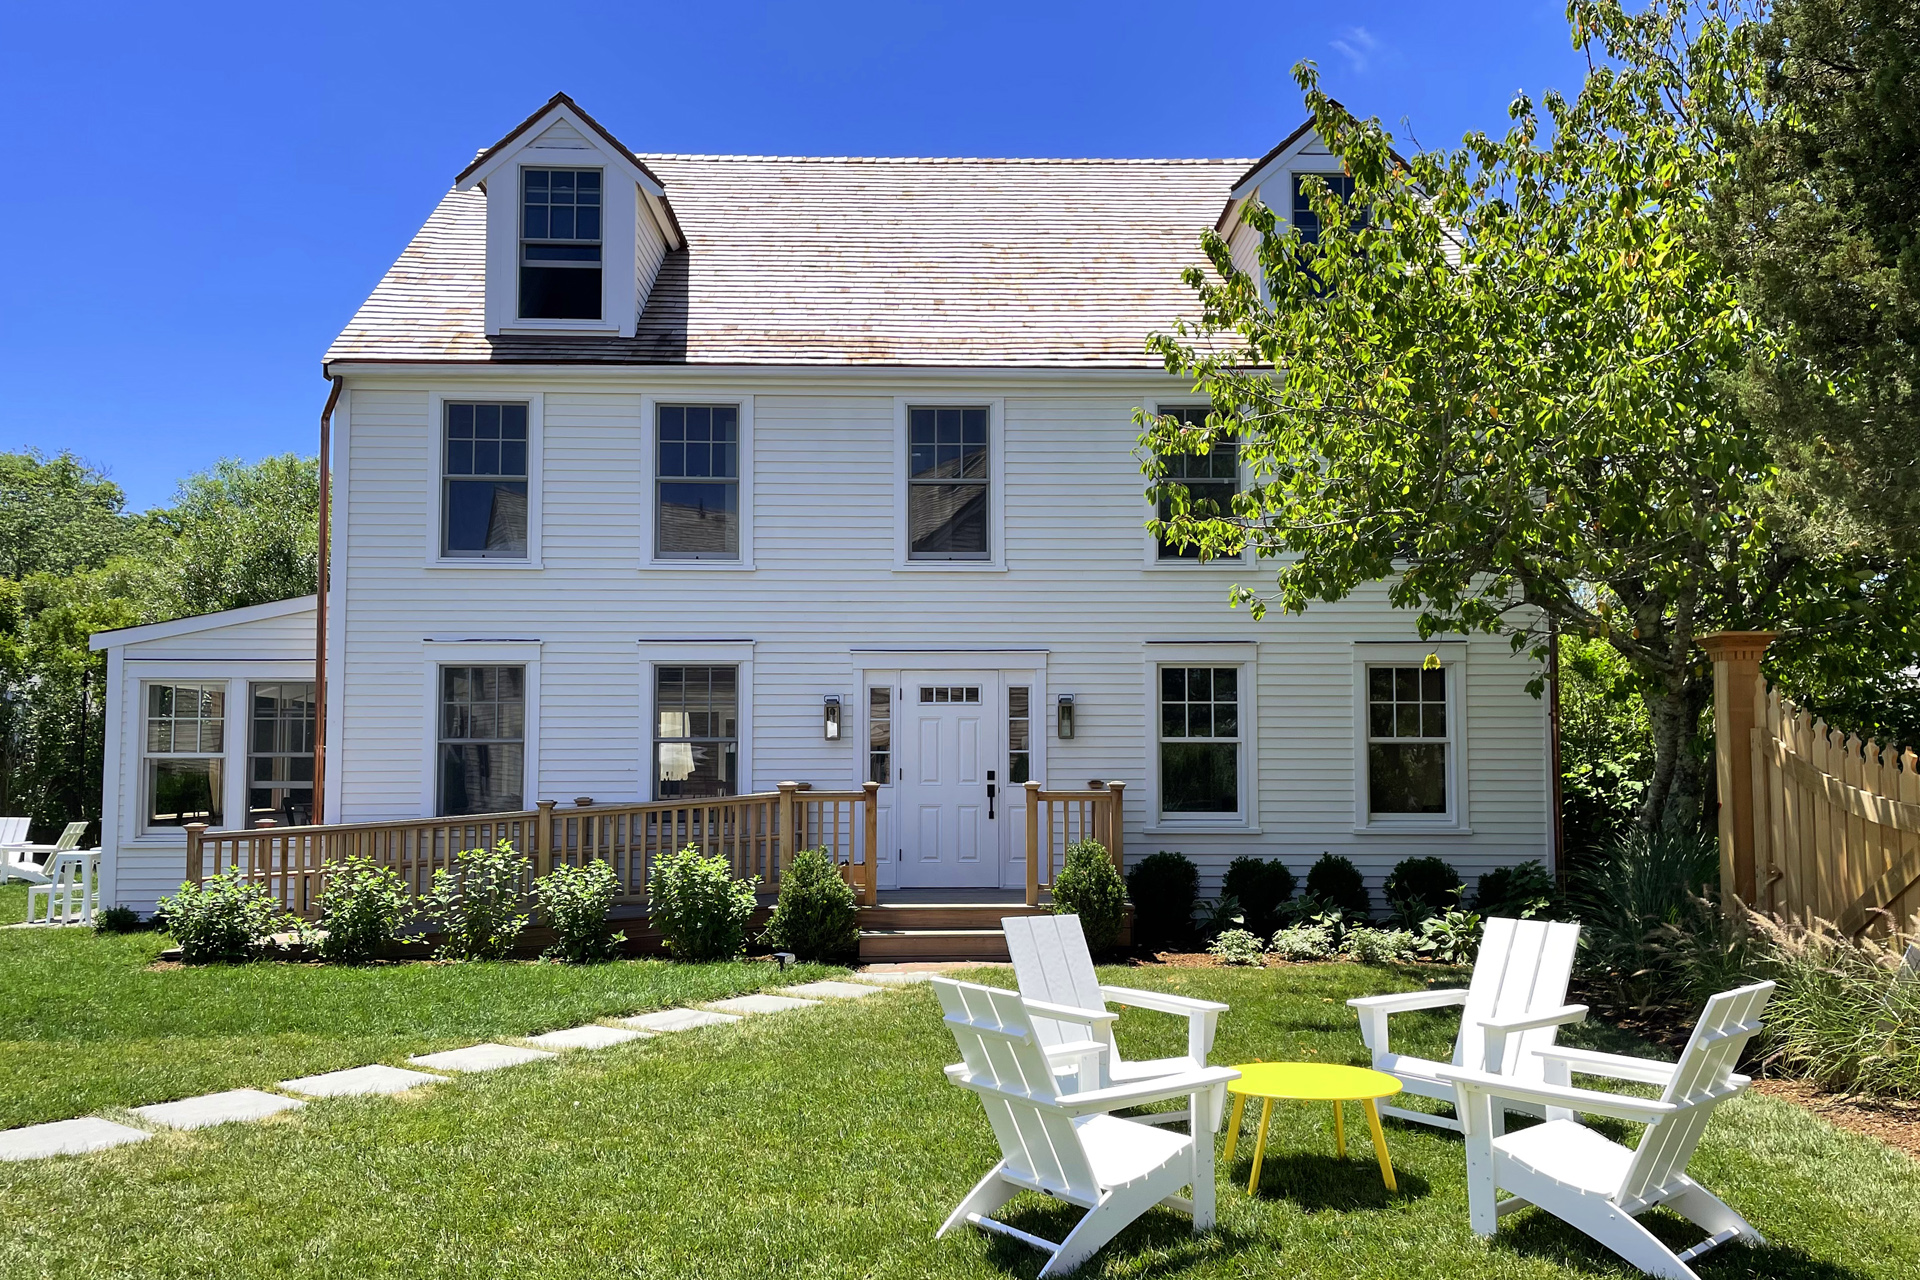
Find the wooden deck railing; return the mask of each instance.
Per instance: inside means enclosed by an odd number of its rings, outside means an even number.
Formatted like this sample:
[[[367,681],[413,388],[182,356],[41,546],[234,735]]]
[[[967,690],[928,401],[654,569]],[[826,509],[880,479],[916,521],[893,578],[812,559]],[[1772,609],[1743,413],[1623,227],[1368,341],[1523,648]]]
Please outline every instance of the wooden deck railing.
[[[329,865],[360,854],[394,870],[417,897],[429,891],[435,872],[451,866],[458,853],[506,840],[527,857],[529,879],[559,866],[602,860],[615,870],[624,900],[644,900],[648,876],[658,856],[690,845],[727,860],[738,878],[758,878],[762,891],[775,892],[796,849],[826,846],[863,904],[875,902],[876,783],[848,792],[814,791],[807,783],[781,782],[776,791],[707,800],[560,807],[546,800],[530,811],[350,824],[211,830],[204,824],[187,824],[187,879],[197,883],[237,866],[299,917],[314,918]]]
[[[1063,863],[1065,850],[1071,844],[1090,839],[1099,841],[1107,850],[1116,870],[1124,873],[1124,784],[1110,781],[1099,788],[1077,791],[1047,791],[1037,781],[1026,782],[1026,904],[1037,908],[1042,888],[1052,888],[1057,865]]]

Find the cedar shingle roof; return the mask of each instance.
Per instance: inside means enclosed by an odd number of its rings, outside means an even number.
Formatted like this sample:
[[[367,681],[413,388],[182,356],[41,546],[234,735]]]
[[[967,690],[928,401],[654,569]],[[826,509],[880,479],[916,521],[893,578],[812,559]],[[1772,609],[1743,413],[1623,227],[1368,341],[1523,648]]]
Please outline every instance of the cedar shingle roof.
[[[326,354],[332,361],[967,366],[1159,368],[1143,349],[1146,336],[1196,312],[1194,293],[1179,279],[1182,268],[1204,262],[1197,243],[1248,160],[957,160],[646,155],[639,157],[664,185],[688,244],[664,262],[633,339],[483,334],[485,196],[478,191],[448,194]]]

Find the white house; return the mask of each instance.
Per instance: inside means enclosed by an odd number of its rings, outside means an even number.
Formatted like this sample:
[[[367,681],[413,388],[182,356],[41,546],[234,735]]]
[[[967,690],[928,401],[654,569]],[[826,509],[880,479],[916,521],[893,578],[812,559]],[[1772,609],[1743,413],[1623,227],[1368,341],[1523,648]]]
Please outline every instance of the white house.
[[[1231,227],[1245,198],[1293,210],[1295,175],[1338,170],[1306,126],[1261,160],[1003,160],[654,155],[635,154],[561,95],[476,158],[325,355],[338,379],[324,814],[345,824],[532,807],[538,800],[624,802],[764,790],[787,778],[835,789],[880,784],[879,890],[997,888],[1022,884],[1021,782],[1123,781],[1127,855],[1180,849],[1216,877],[1239,854],[1284,858],[1299,871],[1328,849],[1351,857],[1374,883],[1408,854],[1442,855],[1464,875],[1552,853],[1546,706],[1524,691],[1533,670],[1496,638],[1423,643],[1381,590],[1258,623],[1225,605],[1229,586],[1270,572],[1251,560],[1204,563],[1165,550],[1150,536],[1131,413],[1205,408],[1143,349],[1146,335],[1195,310],[1181,276],[1205,227]],[[98,635],[111,660],[103,877],[111,898],[144,910],[182,879],[185,823],[300,822],[310,815],[314,601],[310,599]],[[1226,451],[1190,464],[1191,481],[1225,491],[1239,480]]]

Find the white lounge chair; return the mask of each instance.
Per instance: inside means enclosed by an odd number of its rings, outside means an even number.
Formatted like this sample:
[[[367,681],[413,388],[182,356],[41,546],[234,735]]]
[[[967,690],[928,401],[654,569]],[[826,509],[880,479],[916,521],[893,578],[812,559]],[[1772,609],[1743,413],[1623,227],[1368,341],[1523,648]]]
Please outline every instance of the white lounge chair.
[[[949,1079],[980,1097],[1003,1158],[979,1181],[943,1223],[939,1236],[966,1224],[1013,1238],[1051,1255],[1038,1275],[1049,1278],[1073,1271],[1125,1227],[1158,1203],[1190,1213],[1196,1233],[1210,1228],[1214,1217],[1215,1171],[1212,1129],[1183,1135],[1108,1113],[1186,1095],[1190,1113],[1219,1115],[1226,1085],[1240,1074],[1227,1067],[1210,1068],[1063,1096],[1025,1003],[1015,992],[936,977],[933,983],[964,1061],[946,1068]],[[997,1221],[989,1216],[1022,1190],[1033,1190],[1089,1210],[1060,1243],[1055,1243]],[[1177,1194],[1190,1187],[1190,1199]]]
[[[1373,1068],[1398,1078],[1408,1093],[1455,1103],[1455,1090],[1440,1074],[1446,1066],[1514,1075],[1522,1079],[1543,1080],[1543,1066],[1534,1051],[1552,1046],[1559,1026],[1584,1020],[1587,1007],[1564,1002],[1579,937],[1579,925],[1495,917],[1486,920],[1482,943],[1469,986],[1356,998],[1346,1002],[1359,1013],[1362,1037],[1371,1054]],[[1387,1021],[1392,1013],[1462,1005],[1461,1019],[1450,1064],[1391,1051]],[[1425,1112],[1381,1105],[1380,1112],[1402,1120],[1460,1130],[1460,1120]],[[1518,1106],[1509,1109],[1538,1114],[1536,1107]]]
[[[44,923],[91,923],[98,904],[98,870],[100,854],[98,850],[62,852],[54,855],[46,865],[44,881],[29,885],[26,921],[33,924],[44,902]]]
[[[69,822],[54,845],[22,843],[7,846],[9,861],[0,872],[0,883],[10,876],[27,881],[30,885],[45,885],[48,881],[47,871],[33,862],[33,854],[46,854],[49,869],[53,857],[77,848],[90,825],[90,821]],[[24,827],[21,833],[24,840]]]
[[[1100,1088],[1205,1068],[1221,1014],[1229,1010],[1227,1004],[1156,992],[1100,984],[1077,914],[1006,917],[1002,922],[1021,995],[1027,1002],[1034,1029],[1059,1074],[1077,1074],[1079,1089]],[[1187,1018],[1187,1051],[1185,1055],[1149,1060],[1126,1060],[1111,1033],[1118,1014],[1107,1008],[1107,1001]],[[1185,1117],[1184,1111],[1158,1114],[1154,1121],[1164,1124]],[[1091,1077],[1080,1067],[1083,1060],[1096,1067]]]
[[[1672,1280],[1699,1280],[1688,1263],[1734,1238],[1765,1243],[1757,1229],[1685,1173],[1715,1106],[1750,1083],[1733,1070],[1745,1045],[1761,1028],[1760,1017],[1775,987],[1766,981],[1711,997],[1678,1063],[1671,1064],[1573,1049],[1549,1048],[1534,1051],[1548,1065],[1548,1082],[1529,1082],[1485,1072],[1446,1068],[1442,1073],[1458,1087],[1466,1123],[1470,1221],[1476,1234],[1493,1236],[1503,1215],[1531,1204],[1566,1221],[1646,1273]],[[1646,1124],[1636,1148],[1626,1148],[1571,1119],[1554,1119],[1503,1137],[1495,1126],[1497,1104],[1510,1099]],[[1638,1214],[1663,1204],[1710,1232],[1702,1243],[1676,1253],[1635,1220]],[[1658,1100],[1570,1087],[1572,1072],[1664,1086]],[[1515,1193],[1505,1201],[1497,1198],[1500,1187]]]

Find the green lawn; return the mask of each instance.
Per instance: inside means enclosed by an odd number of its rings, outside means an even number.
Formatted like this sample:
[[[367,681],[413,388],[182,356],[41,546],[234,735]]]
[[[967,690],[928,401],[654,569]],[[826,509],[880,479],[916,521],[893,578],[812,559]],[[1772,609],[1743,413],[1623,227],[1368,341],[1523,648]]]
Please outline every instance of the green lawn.
[[[112,1277],[580,1277],[1032,1277],[1040,1259],[1019,1245],[966,1232],[936,1242],[938,1222],[997,1155],[978,1102],[942,1078],[954,1049],[930,990],[920,988],[448,1082],[401,1098],[321,1101],[276,1121],[179,1134],[95,1155],[0,1167],[0,1199],[15,1207],[0,1230],[0,1275]],[[370,996],[356,975],[282,966],[192,974],[141,975],[134,962],[155,939],[96,940],[78,934],[1,934],[0,974],[44,948],[33,978],[8,982],[0,1033],[10,1039],[56,1015],[89,1023],[89,1040],[56,1040],[58,1066],[8,1043],[7,1079],[34,1083],[61,1070],[81,1089],[128,1095],[127,1061],[164,1047],[178,1071],[195,1043],[242,1066],[247,1041],[293,1035],[317,1055],[331,1036],[367,1037],[332,1065],[398,1054],[406,1024],[424,1028],[411,1050],[505,1028],[530,1030],[589,1013],[630,970],[636,982],[725,985],[743,970],[631,965],[575,973],[543,965],[420,970]],[[1388,1125],[1401,1194],[1385,1194],[1360,1133],[1349,1162],[1335,1161],[1326,1109],[1279,1107],[1259,1197],[1244,1195],[1251,1142],[1221,1175],[1219,1231],[1195,1239],[1177,1214],[1155,1210],[1079,1274],[1095,1277],[1585,1277],[1634,1275],[1566,1228],[1532,1211],[1511,1218],[1492,1247],[1467,1231],[1461,1144],[1445,1132]],[[1701,1265],[1704,1276],[1827,1280],[1920,1275],[1920,1164],[1773,1099],[1746,1096],[1721,1109],[1694,1168],[1776,1242],[1766,1250],[1725,1249]],[[1125,970],[1116,979],[1227,1000],[1218,1058],[1362,1060],[1347,996],[1420,984],[1421,976],[1343,964],[1275,970]],[[1176,1052],[1185,1029],[1136,1010],[1119,1024],[1130,1052]],[[1057,1237],[1074,1214],[1038,1197],[1011,1207],[1017,1225]],[[1449,1033],[1443,1016],[1409,1018],[1407,1045],[1438,1051]],[[98,975],[54,997],[57,973]],[[21,986],[40,992],[37,1015],[24,1007]]]

